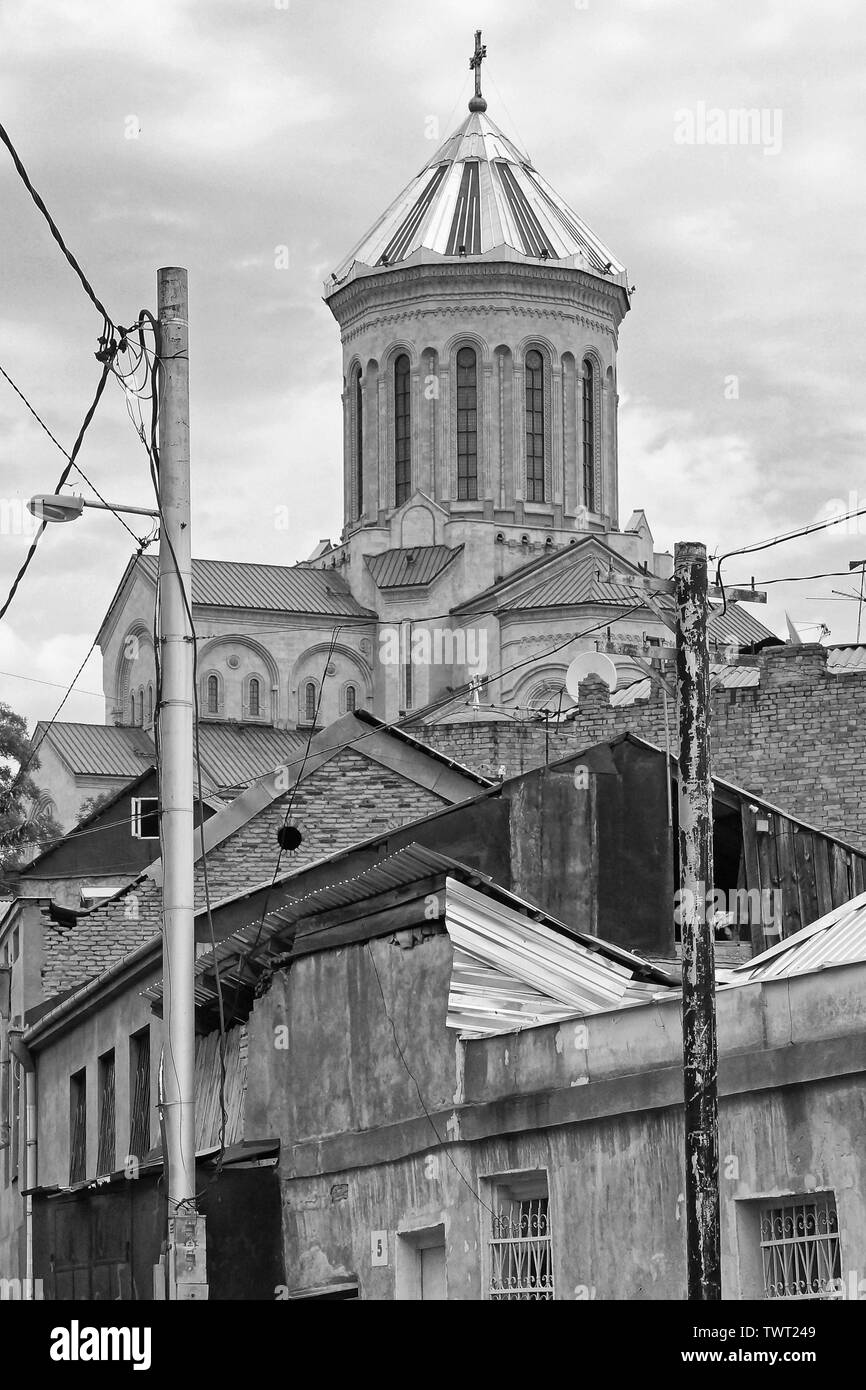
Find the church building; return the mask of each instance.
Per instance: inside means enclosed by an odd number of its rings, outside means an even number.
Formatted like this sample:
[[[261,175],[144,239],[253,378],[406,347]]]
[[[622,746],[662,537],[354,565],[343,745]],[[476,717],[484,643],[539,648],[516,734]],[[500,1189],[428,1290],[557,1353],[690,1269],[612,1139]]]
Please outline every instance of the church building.
[[[617,648],[629,643],[645,650],[670,641],[669,628],[647,600],[644,576],[670,577],[671,556],[657,553],[644,511],[619,516],[617,347],[631,292],[625,267],[491,118],[482,89],[483,46],[476,35],[475,88],[466,117],[333,271],[323,294],[340,330],[343,355],[343,522],[339,542],[322,541],[307,561],[282,565],[196,560],[192,572],[202,719],[304,729],[362,708],[388,721],[416,710],[422,719],[446,710],[494,717],[574,704],[564,688],[567,665],[582,649],[611,651],[621,686],[644,676]],[[107,724],[148,728],[154,718],[152,624],[157,562],[147,556],[128,568],[101,629]],[[747,647],[773,636],[736,604],[711,625],[717,645]]]

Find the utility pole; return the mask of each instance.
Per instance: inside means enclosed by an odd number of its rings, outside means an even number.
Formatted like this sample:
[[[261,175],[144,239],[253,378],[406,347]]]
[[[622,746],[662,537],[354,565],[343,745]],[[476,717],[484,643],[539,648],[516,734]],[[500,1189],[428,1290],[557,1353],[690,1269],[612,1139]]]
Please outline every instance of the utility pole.
[[[858,608],[856,643],[860,644],[861,624],[862,613],[864,598],[864,579],[866,579],[866,560],[849,561],[849,571],[859,568],[861,573]]]
[[[158,757],[163,859],[163,956],[166,1027],[163,1112],[168,1202],[166,1285],[168,1299],[207,1298],[205,1219],[197,1214],[195,1150],[194,873],[194,739],[193,634],[191,630],[191,581],[188,302],[187,271],[176,267],[158,270],[159,442],[160,537],[158,634],[161,681],[158,715]]]
[[[702,543],[682,542],[675,545],[676,656],[680,749],[679,813],[680,905],[682,933],[684,1100],[685,1104],[685,1176],[688,1300],[712,1302],[721,1298],[720,1259],[717,1064],[714,957],[714,927],[710,906],[713,902],[712,793],[709,735],[710,680],[707,629],[708,592],[706,547]]]

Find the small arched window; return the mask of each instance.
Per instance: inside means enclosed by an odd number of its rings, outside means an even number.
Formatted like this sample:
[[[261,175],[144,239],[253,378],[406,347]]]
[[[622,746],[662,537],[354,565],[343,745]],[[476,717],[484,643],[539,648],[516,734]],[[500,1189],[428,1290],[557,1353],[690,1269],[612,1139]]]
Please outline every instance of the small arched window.
[[[219,681],[217,675],[211,675],[207,677],[206,692],[206,699],[207,713],[210,715],[216,715],[219,711]]]
[[[153,721],[153,714],[154,692],[152,684],[148,684],[147,691],[146,716],[146,721],[149,726]]]
[[[355,379],[354,399],[355,421],[355,467],[356,489],[356,515],[360,519],[364,510],[363,429],[363,392],[361,371],[358,367]]]
[[[305,684],[304,691],[304,718],[306,723],[314,723],[316,715],[317,697],[316,687],[314,682],[310,681]]]
[[[583,361],[582,376],[582,456],[583,502],[588,511],[596,512],[595,479],[596,426],[595,421],[595,374],[592,361],[588,358]]]
[[[527,353],[525,361],[526,456],[526,497],[528,501],[541,502],[545,501],[545,448],[544,427],[545,413],[544,390],[544,365],[541,353],[535,348]]]
[[[251,717],[259,717],[261,710],[260,687],[260,680],[256,677],[252,677],[249,682],[248,693],[248,712]]]
[[[458,500],[477,500],[477,430],[478,424],[477,401],[477,360],[475,351],[469,347],[463,347],[457,353],[457,456]]]
[[[395,417],[395,506],[399,506],[409,498],[411,489],[411,432],[410,409],[410,363],[407,354],[402,354],[397,357],[394,368]]]
[[[355,685],[350,684],[346,687],[345,696],[345,707],[347,713],[355,712],[356,708],[357,694]]]
[[[136,722],[138,726],[142,726],[144,721],[144,693],[143,688],[139,688],[138,697],[137,717]]]
[[[135,726],[136,718],[136,705],[135,694],[133,691],[130,696],[130,724]]]

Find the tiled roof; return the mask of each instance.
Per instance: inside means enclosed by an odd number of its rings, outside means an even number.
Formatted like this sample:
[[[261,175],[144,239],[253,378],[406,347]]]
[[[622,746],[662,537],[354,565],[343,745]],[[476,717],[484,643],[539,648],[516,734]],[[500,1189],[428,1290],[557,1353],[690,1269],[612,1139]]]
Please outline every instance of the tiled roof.
[[[75,776],[102,776],[136,778],[148,767],[155,764],[155,749],[152,741],[140,726],[100,725],[54,722],[47,737]],[[39,742],[47,725],[40,722],[34,732],[34,741]]]
[[[374,616],[354,600],[342,575],[332,569],[317,569],[310,566],[281,566],[230,561],[194,559],[192,563],[192,601],[197,605],[361,617]],[[141,568],[154,582],[158,572],[158,558],[145,555],[138,561]]]
[[[388,550],[377,555],[365,557],[367,566],[379,589],[427,585],[437,578],[464,547],[451,548],[443,545],[412,547]]]
[[[338,282],[348,274],[355,263],[369,267],[397,265],[421,250],[445,257],[478,257],[499,250],[537,261],[541,258],[561,262],[596,275],[624,281],[624,267],[536,170],[528,156],[509,140],[483,111],[475,110],[436,152],[353,249],[335,273]],[[325,290],[334,293],[333,281]]]

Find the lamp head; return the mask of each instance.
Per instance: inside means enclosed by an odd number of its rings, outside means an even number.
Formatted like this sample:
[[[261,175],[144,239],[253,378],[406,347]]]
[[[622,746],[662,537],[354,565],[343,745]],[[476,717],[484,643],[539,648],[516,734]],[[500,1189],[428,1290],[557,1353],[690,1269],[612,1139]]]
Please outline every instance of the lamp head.
[[[58,522],[63,523],[73,521],[81,515],[84,507],[84,499],[67,494],[50,495],[42,494],[34,497],[27,503],[28,509],[33,515],[46,522]]]

